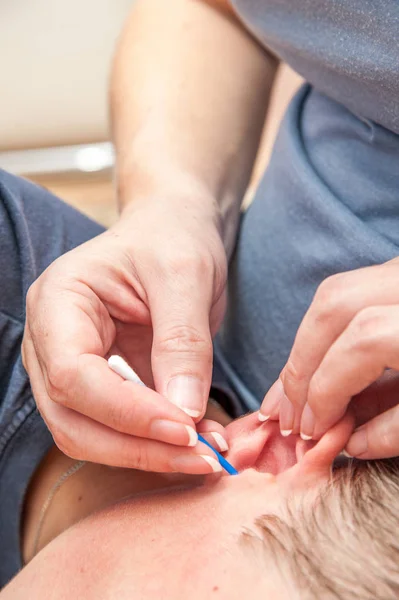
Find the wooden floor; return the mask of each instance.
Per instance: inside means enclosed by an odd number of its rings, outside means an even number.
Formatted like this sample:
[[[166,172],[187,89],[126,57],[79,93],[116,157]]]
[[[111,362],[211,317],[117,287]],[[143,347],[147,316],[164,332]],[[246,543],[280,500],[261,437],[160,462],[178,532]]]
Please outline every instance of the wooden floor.
[[[36,176],[31,178],[103,225],[110,226],[117,218],[118,211],[111,171],[83,174],[76,173],[48,176]],[[269,159],[272,147],[278,128],[287,105],[292,96],[302,81],[300,77],[284,65],[280,70],[272,96],[269,114],[266,124],[257,160],[250,185],[245,200],[245,205],[250,202],[260,178]]]
[[[103,172],[99,173],[82,175],[74,173],[55,176],[40,176],[30,177],[30,179],[41,185],[85,214],[107,227],[116,221],[118,214],[117,202],[113,184],[111,172]]]

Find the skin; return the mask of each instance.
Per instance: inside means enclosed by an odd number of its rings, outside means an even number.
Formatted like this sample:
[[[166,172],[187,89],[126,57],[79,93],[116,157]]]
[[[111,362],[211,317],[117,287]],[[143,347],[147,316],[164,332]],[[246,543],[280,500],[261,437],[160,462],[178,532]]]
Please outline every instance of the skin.
[[[170,489],[159,490],[160,475],[156,475],[152,489],[147,480],[146,493],[136,491],[133,497],[120,501],[114,500],[53,539],[21,572],[0,595],[2,600],[24,598],[29,591],[29,598],[65,599],[70,597],[99,598],[160,598],[178,600],[188,597],[198,599],[213,597],[223,599],[239,599],[251,588],[251,598],[287,599],[291,596],[289,582],[283,580],[274,566],[271,557],[264,556],[268,569],[263,569],[262,550],[253,537],[251,542],[242,535],[244,530],[251,530],[257,535],[254,519],[265,513],[283,515],[285,502],[288,497],[313,502],[320,488],[330,476],[332,461],[346,443],[353,424],[348,417],[326,434],[317,445],[301,440],[299,436],[283,439],[275,422],[261,425],[254,413],[227,426],[230,448],[227,458],[241,471],[240,476],[209,475],[202,484],[189,478],[178,482],[180,489],[176,489],[176,482],[169,482]],[[111,477],[119,479],[120,497],[126,496],[127,485],[134,485],[135,474],[130,471],[115,474],[109,468],[99,477],[85,475],[86,491],[97,499],[103,486],[103,501],[108,492]],[[75,511],[74,520],[81,518],[79,503],[73,502],[73,496],[82,492],[75,479],[75,489],[68,493],[68,511]],[[57,501],[59,513],[65,512],[65,507]],[[138,473],[139,480],[149,474]],[[254,560],[255,552],[262,560]]]
[[[69,456],[113,465],[156,471],[184,470],[189,473],[207,473],[213,468],[188,445],[187,429],[203,417],[210,385],[212,365],[212,339],[223,317],[226,298],[227,260],[235,241],[240,203],[249,178],[260,137],[277,62],[245,31],[226,0],[137,0],[120,41],[112,76],[111,100],[121,218],[109,231],[55,261],[32,286],[28,295],[23,358],[40,411],[60,449]],[[389,367],[397,369],[397,294],[398,261],[335,276],[322,283],[301,325],[289,359],[279,381],[268,394],[261,411],[265,417],[279,413],[282,432],[297,431],[315,440],[342,417],[346,410]],[[348,445],[348,452],[362,458],[388,457],[399,453],[399,411],[374,405],[371,418],[355,432]],[[123,355],[154,393],[129,387],[109,372],[105,359],[112,353]]]
[[[357,428],[349,440],[346,450],[350,455],[365,459],[392,457],[399,454],[398,355],[398,306],[399,260],[395,259],[385,264],[361,269],[331,277],[320,286],[300,326],[289,358],[279,379],[266,396],[261,409],[261,414],[276,417],[279,413],[281,429],[285,431],[301,431],[304,437],[317,439],[344,415],[349,406],[354,411]]]
[[[226,293],[227,259],[235,240],[240,203],[250,175],[262,129],[276,63],[241,26],[227,2],[219,0],[137,0],[117,49],[111,84],[111,108],[117,157],[116,173],[122,217],[110,230],[56,260],[29,289],[22,355],[39,409],[61,452],[71,457],[116,466],[168,472],[178,469],[190,473],[209,473],[213,468],[190,447],[186,426],[193,428],[205,412],[212,371],[212,339],[223,317]],[[107,368],[106,358],[113,353],[123,356],[152,391],[126,384]]]

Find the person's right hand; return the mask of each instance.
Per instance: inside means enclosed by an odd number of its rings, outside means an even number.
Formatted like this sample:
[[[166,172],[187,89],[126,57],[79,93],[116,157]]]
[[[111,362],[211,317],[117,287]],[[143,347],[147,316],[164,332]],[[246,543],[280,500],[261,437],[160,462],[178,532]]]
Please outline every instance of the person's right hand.
[[[212,451],[200,443],[191,449],[189,430],[204,415],[211,381],[212,361],[212,337],[221,322],[225,304],[226,258],[213,209],[194,208],[187,202],[165,202],[145,199],[136,201],[115,226],[103,234],[62,256],[49,267],[30,288],[27,299],[27,313],[23,347],[23,358],[38,407],[59,448],[70,457],[112,465],[167,472],[208,473],[219,463],[201,457],[215,458]],[[109,369],[105,358],[112,354],[121,354],[153,391],[124,381]],[[224,437],[224,429],[221,425],[201,423],[201,431],[213,431]]]

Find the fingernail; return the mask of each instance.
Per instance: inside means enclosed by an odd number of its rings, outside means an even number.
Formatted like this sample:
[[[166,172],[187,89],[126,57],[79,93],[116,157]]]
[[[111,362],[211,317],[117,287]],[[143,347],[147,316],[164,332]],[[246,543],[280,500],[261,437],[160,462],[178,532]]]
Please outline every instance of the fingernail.
[[[214,473],[222,471],[222,467],[216,459],[207,455],[181,455],[172,460],[172,468],[176,471],[181,473],[196,474],[207,474],[212,472]]]
[[[314,431],[315,425],[315,417],[313,412],[308,403],[306,403],[302,413],[301,426],[301,438],[305,440],[309,440],[313,438]]]
[[[164,420],[156,420],[152,422],[149,430],[149,434],[152,439],[172,444],[192,447],[196,445],[198,441],[198,436],[196,431],[192,427],[172,421]]]
[[[181,409],[192,418],[196,418],[201,415],[203,402],[203,391],[204,389],[202,381],[195,377],[181,375],[175,377],[170,380],[167,389],[167,398]]]
[[[224,452],[228,450],[229,446],[228,446],[227,442],[219,432],[211,432],[206,435],[208,435],[214,440],[214,444],[213,444],[219,452]]]
[[[277,410],[279,406],[284,393],[283,384],[279,378],[272,386],[267,393],[265,398],[258,414],[259,421],[264,422],[271,418],[271,417]]]
[[[271,415],[266,415],[262,413],[259,410],[258,417],[259,421],[261,422],[265,422],[269,420]]]
[[[368,448],[367,434],[365,429],[359,429],[354,432],[348,443],[346,448],[346,452],[349,457],[357,457],[362,455],[367,452]]]
[[[289,400],[285,394],[284,394],[280,404],[279,421],[280,419],[280,430],[281,434],[285,437],[289,436],[292,432],[294,424],[295,411],[293,404]]]
[[[343,450],[341,454],[342,454],[348,458],[353,458],[353,456],[349,454],[346,450]]]

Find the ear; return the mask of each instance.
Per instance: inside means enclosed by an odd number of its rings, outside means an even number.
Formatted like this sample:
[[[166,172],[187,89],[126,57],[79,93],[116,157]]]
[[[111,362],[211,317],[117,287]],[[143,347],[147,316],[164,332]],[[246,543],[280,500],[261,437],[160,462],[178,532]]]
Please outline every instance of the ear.
[[[315,482],[320,482],[320,478],[326,478],[330,477],[334,460],[344,449],[353,431],[355,424],[355,419],[353,413],[348,411],[346,415],[333,427],[314,445],[309,449],[305,448],[302,456],[298,456],[298,463],[286,473],[287,477],[294,479],[294,483],[303,486],[308,486]]]
[[[285,439],[280,433],[278,422],[269,422],[260,424],[257,413],[253,413],[235,421],[226,427],[227,436],[230,449],[226,457],[235,467],[239,472],[248,468],[254,468],[262,472],[267,472],[276,475],[290,468],[297,463],[296,448],[299,436],[291,436]]]

